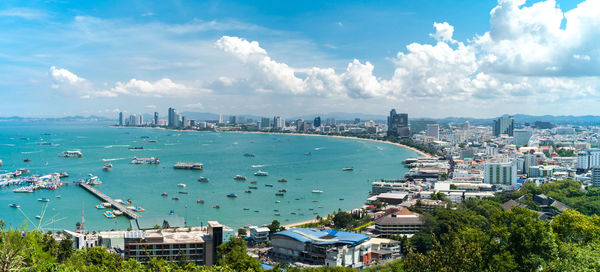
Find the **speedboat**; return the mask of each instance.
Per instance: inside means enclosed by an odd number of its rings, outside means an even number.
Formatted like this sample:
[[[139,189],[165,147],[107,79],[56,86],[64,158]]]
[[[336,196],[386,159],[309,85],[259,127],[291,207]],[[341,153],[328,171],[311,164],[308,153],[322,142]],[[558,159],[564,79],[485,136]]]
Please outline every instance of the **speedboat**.
[[[160,196],[166,197],[169,195],[165,192],[164,192],[160,194],[162,195]]]
[[[137,212],[145,212],[146,210],[144,208],[140,207],[136,207],[135,210]]]
[[[220,205],[216,205],[214,206],[213,207],[213,208],[220,209]]]
[[[16,204],[10,204],[7,206],[14,208],[20,208],[20,205]]]
[[[245,190],[245,193],[252,193],[252,191],[250,190]]]
[[[231,193],[227,195],[227,197],[234,198],[238,197],[237,196],[235,193]]]
[[[26,158],[25,157],[24,162],[29,162],[32,160],[28,158]]]
[[[244,156],[247,157],[255,157],[255,155],[251,153],[245,153]]]
[[[99,204],[95,206],[97,209],[105,209],[105,207],[100,204]]]
[[[323,191],[321,190],[312,190],[312,193],[323,193]]]
[[[57,195],[56,198],[60,198],[59,199],[63,197],[61,195]]]
[[[353,167],[345,167],[347,168],[342,168],[342,171],[353,171],[354,170]]]
[[[190,192],[182,191],[177,192],[180,194],[187,194]]]
[[[280,201],[278,200],[276,201],[274,202],[276,203],[280,203]]]
[[[114,218],[116,217],[114,213],[111,211],[106,211],[105,213],[104,211],[104,216],[108,218]]]
[[[202,204],[204,204],[204,200],[199,199],[198,201],[197,199],[197,203]]]
[[[209,182],[209,178],[205,177],[199,177],[197,180],[200,182]]]
[[[265,184],[266,187],[273,187],[273,185],[271,184]]]
[[[180,200],[180,198],[176,196],[171,199],[173,200]]]
[[[37,219],[41,219],[41,216],[40,215],[36,215],[35,218]]]
[[[119,210],[113,210],[113,213],[117,216],[119,216],[123,214],[123,212]]]
[[[255,175],[253,176],[268,176],[268,172],[263,171],[259,170],[253,174]]]
[[[177,186],[185,188],[186,186],[186,184],[179,183],[181,184],[177,184]]]
[[[51,200],[47,198],[38,198],[37,200],[41,202],[48,202]]]
[[[242,181],[248,180],[247,179],[245,176],[237,175],[236,176],[235,175],[233,179],[235,180]]]
[[[284,193],[283,192],[279,192],[274,195],[278,196],[284,196]]]
[[[112,171],[110,170],[113,168],[108,167],[103,167],[102,170],[106,172]]]
[[[280,178],[282,179],[278,179],[278,182],[286,182],[288,181],[284,178]]]

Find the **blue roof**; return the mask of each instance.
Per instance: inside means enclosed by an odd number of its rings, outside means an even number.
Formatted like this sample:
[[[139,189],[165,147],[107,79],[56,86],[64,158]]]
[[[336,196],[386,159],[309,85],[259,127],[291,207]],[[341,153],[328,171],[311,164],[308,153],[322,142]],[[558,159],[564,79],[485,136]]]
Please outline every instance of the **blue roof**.
[[[333,230],[325,229],[321,230],[317,229],[299,228],[294,228],[272,234],[273,237],[279,235],[288,237],[299,241],[304,243],[308,242],[316,244],[336,244],[340,243],[345,244],[355,245],[369,239],[367,235],[356,233]]]

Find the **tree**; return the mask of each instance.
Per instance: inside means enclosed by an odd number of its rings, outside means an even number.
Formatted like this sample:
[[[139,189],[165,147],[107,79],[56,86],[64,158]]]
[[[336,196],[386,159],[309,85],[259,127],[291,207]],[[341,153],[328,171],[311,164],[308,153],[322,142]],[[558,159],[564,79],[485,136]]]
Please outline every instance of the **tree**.
[[[227,266],[235,271],[263,271],[258,261],[248,255],[246,251],[247,249],[245,241],[241,238],[231,237],[229,241],[223,244],[218,247],[218,256],[219,258],[217,263],[218,265]]]
[[[59,262],[63,262],[69,258],[73,253],[74,252],[73,245],[73,241],[70,236],[68,236],[61,240],[59,244],[58,254],[57,258]]]
[[[338,212],[334,214],[333,220],[335,227],[341,228],[345,228],[349,226],[354,220],[353,216],[350,214],[346,212],[339,210]]]
[[[271,234],[285,230],[285,227],[281,226],[280,222],[277,220],[273,220],[271,224],[267,225],[270,231],[268,232]]]
[[[238,229],[238,236],[246,236],[247,234],[247,230],[243,228],[239,228],[241,229]]]

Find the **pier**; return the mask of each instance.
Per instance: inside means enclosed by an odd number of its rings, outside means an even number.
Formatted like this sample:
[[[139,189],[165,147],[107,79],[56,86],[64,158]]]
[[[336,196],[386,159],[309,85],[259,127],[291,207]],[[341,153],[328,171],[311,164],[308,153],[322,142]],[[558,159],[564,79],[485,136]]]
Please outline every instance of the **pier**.
[[[83,188],[94,195],[100,199],[104,202],[108,202],[109,203],[115,208],[121,211],[125,215],[132,219],[136,219],[140,216],[139,215],[133,211],[128,209],[123,205],[122,204],[117,202],[110,197],[88,184],[83,183],[79,183],[79,186]]]

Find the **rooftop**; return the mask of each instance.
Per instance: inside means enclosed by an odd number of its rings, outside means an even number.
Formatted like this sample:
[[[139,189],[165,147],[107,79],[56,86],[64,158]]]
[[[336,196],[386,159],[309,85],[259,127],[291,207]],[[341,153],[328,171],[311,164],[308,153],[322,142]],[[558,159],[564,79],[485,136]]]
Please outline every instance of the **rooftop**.
[[[274,234],[271,236],[285,236],[296,240],[305,243],[309,242],[315,244],[345,244],[354,245],[359,244],[369,239],[367,235],[356,233],[325,229],[321,230],[317,229],[301,228],[294,228],[286,230]]]

